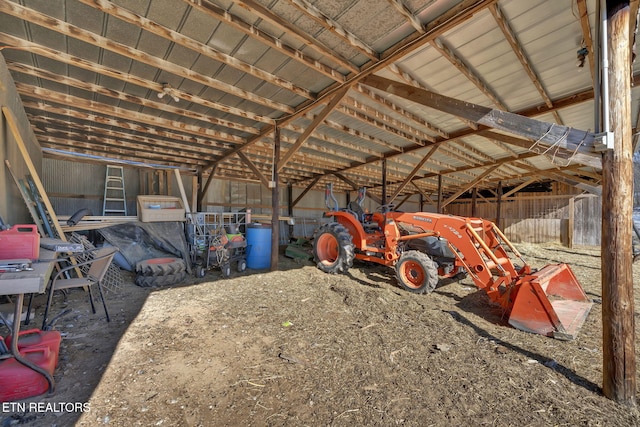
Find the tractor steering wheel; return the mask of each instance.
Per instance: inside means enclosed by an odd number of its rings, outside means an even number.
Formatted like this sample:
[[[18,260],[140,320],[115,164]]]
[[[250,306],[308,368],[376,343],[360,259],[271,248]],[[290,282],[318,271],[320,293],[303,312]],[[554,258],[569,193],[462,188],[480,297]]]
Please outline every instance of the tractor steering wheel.
[[[379,206],[377,210],[382,213],[385,214],[395,209],[395,205],[393,204],[386,204]]]

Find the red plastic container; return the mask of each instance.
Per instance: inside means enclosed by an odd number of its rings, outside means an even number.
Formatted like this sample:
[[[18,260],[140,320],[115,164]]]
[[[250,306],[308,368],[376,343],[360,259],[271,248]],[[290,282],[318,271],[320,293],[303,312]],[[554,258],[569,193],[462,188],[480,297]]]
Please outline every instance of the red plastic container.
[[[8,230],[0,231],[0,260],[19,259],[28,259],[35,260],[39,259],[40,239],[36,225],[30,224],[25,225],[15,225]]]
[[[18,345],[18,350],[22,352],[23,350],[33,348],[46,347],[54,354],[56,362],[57,362],[61,340],[61,335],[59,331],[43,331],[39,329],[22,330],[19,334]],[[12,340],[12,336],[10,335],[5,338],[6,347],[10,348]]]
[[[14,358],[9,358],[0,361],[0,402],[12,401],[40,395],[48,391],[49,385],[45,377],[41,374],[21,364]],[[57,357],[50,351],[48,347],[34,347],[32,348],[26,348],[20,352],[25,358],[44,369],[52,375],[55,369],[57,362]]]

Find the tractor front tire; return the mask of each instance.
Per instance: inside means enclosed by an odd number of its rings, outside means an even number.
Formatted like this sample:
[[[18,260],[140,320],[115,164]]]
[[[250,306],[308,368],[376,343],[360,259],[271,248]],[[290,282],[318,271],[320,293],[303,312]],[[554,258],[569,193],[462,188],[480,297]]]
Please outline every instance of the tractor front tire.
[[[402,288],[413,293],[431,293],[435,288],[438,282],[438,271],[436,263],[425,254],[419,251],[412,250],[402,254],[396,265],[396,271],[397,279]]]
[[[332,274],[341,273],[346,273],[353,263],[354,255],[354,246],[352,242],[352,237],[345,227],[339,223],[333,222],[324,224],[317,229],[314,234],[313,252],[314,260],[321,271]]]

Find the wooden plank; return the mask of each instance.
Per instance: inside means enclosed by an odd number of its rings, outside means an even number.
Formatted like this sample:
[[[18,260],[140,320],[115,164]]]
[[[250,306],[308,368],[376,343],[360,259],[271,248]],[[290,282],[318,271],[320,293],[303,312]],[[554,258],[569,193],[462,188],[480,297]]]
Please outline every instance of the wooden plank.
[[[5,117],[7,123],[16,141],[16,143],[22,155],[26,165],[33,179],[34,183],[51,218],[54,227],[59,236],[60,239],[66,240],[64,233],[60,227],[54,210],[52,206],[40,179],[36,168],[32,161],[21,135],[20,134],[12,111],[7,107],[2,107],[2,111]]]
[[[190,218],[191,214],[191,210],[190,206],[191,206],[187,198],[186,194],[179,169],[174,169],[174,174],[177,181],[178,188],[181,196],[181,199],[185,208],[185,214],[186,212],[188,218]]]
[[[37,189],[48,212],[53,226],[57,233],[60,240],[67,241],[66,237],[58,222],[55,212],[40,180],[38,172],[32,161],[22,137],[19,132],[15,118],[12,111],[7,107],[2,107],[2,111],[8,126],[13,135],[20,152],[31,175],[34,184]],[[83,277],[82,273],[77,266],[74,270],[78,278]],[[71,257],[69,260],[72,264],[76,264],[75,258]],[[83,285],[83,289],[87,291],[87,287]],[[42,221],[46,221],[46,218],[42,218]]]
[[[43,227],[43,223],[41,218],[37,212],[35,208],[35,204],[30,195],[26,190],[24,186],[22,181],[18,178],[10,163],[8,159],[5,159],[5,164],[11,175],[21,195],[32,218],[38,229],[40,236],[45,236],[46,235]]]

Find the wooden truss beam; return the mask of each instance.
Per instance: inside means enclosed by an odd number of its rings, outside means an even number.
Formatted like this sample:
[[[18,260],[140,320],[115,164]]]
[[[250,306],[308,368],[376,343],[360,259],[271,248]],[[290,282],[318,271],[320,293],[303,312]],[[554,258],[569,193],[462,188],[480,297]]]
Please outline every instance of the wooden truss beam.
[[[592,133],[578,130],[559,125],[551,124],[515,114],[486,107],[458,100],[421,89],[375,75],[369,75],[363,79],[362,83],[389,93],[458,117],[462,117],[480,124],[512,133],[532,139],[543,147],[547,148],[556,146],[589,154],[594,154],[595,137]]]

